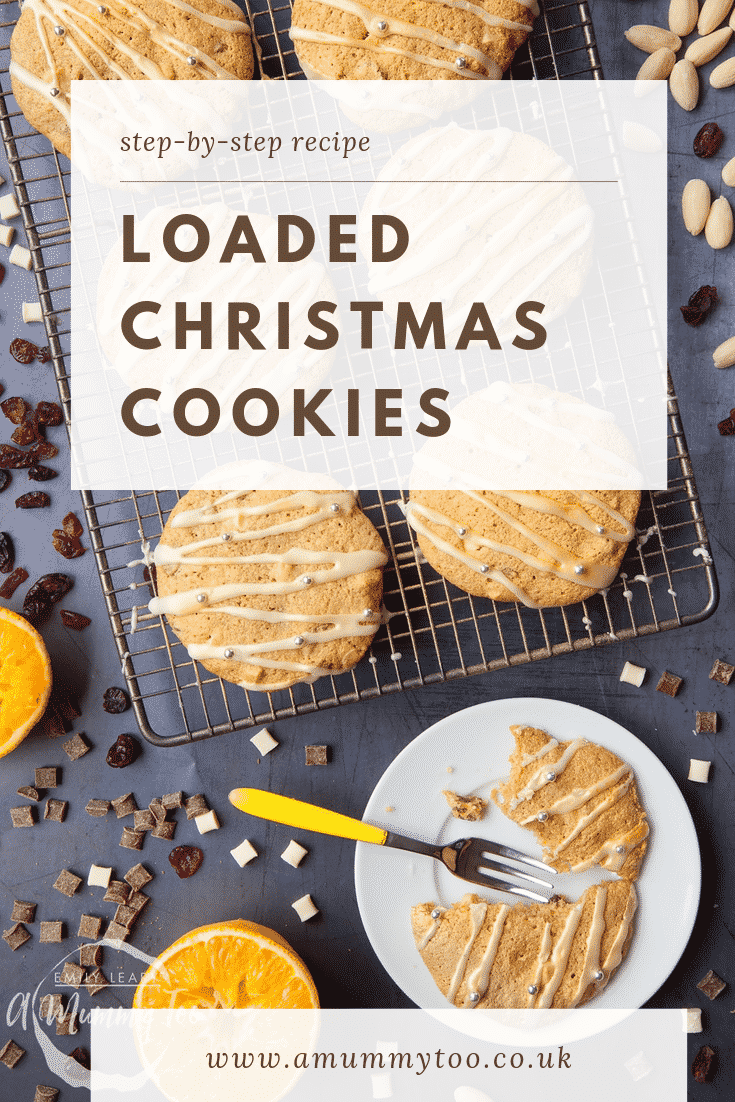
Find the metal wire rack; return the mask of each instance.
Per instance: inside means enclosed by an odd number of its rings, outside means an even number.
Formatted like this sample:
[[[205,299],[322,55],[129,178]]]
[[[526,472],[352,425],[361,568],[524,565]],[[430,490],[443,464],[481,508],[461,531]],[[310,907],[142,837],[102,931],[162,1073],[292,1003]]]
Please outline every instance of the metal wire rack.
[[[113,632],[141,732],[153,743],[170,746],[346,703],[508,667],[696,623],[713,612],[718,600],[717,582],[673,386],[669,395],[669,489],[645,495],[638,520],[638,537],[630,546],[618,578],[608,591],[575,606],[537,611],[468,596],[438,576],[423,558],[403,515],[401,491],[360,494],[362,506],[381,534],[392,557],[385,577],[385,604],[391,619],[377,634],[368,657],[351,672],[269,695],[249,692],[220,681],[195,663],[161,619],[145,617],[150,581],[145,572],[146,549],[158,536],[179,495],[175,492],[83,493],[82,497]],[[25,122],[10,94],[8,43],[19,10],[14,0],[0,0],[0,126],[31,252],[61,400],[69,419],[70,173],[68,162]],[[546,1],[528,44],[515,58],[511,79],[603,78],[587,4]],[[291,7],[266,0],[245,1],[261,47],[263,74],[278,79],[301,76],[287,33]]]

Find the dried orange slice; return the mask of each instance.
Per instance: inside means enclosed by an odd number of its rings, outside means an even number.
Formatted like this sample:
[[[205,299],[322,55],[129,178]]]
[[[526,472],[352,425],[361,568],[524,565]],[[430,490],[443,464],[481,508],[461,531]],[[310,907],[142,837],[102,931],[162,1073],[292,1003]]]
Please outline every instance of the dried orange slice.
[[[138,984],[133,1003],[135,1009],[193,1008],[238,1009],[313,1009],[319,1006],[317,991],[312,978],[304,963],[281,936],[269,928],[244,920],[233,920],[199,927],[179,938],[152,963]]]
[[[43,639],[25,618],[4,607],[0,607],[0,757],[12,751],[41,719],[48,703],[52,682],[51,662]]]

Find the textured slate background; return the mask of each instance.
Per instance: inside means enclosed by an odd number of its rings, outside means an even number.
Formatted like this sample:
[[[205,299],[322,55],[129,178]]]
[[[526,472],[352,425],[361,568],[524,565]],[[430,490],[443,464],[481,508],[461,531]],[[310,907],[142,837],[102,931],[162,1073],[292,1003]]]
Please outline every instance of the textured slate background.
[[[722,590],[721,606],[708,622],[688,629],[373,701],[273,725],[281,746],[258,765],[247,732],[225,736],[185,751],[147,748],[138,763],[116,775],[105,765],[105,750],[120,731],[132,730],[130,714],[108,718],[100,707],[103,688],[122,682],[91,553],[69,566],[77,585],[64,604],[94,617],[94,625],[81,635],[63,630],[55,616],[45,633],[56,666],[80,691],[85,709],[76,729],[86,732],[95,750],[78,763],[68,763],[59,745],[36,733],[3,762],[0,868],[0,920],[6,929],[14,897],[38,901],[38,918],[66,918],[73,935],[81,902],[91,913],[111,913],[87,888],[71,901],[51,889],[62,866],[84,875],[93,861],[113,864],[122,873],[136,858],[117,847],[121,825],[112,819],[90,820],[83,807],[90,796],[113,797],[132,788],[141,805],[165,790],[205,791],[224,828],[204,840],[206,863],[194,880],[179,882],[167,866],[168,845],[149,839],[141,856],[157,876],[149,891],[154,901],[135,930],[134,944],[154,955],[191,926],[240,914],[275,927],[290,941],[312,969],[324,1006],[411,1006],[384,972],[365,938],[353,893],[353,844],[327,838],[303,838],[312,852],[299,870],[289,869],[278,857],[292,833],[286,828],[246,822],[226,801],[233,783],[271,787],[360,817],[369,793],[392,758],[428,725],[462,707],[489,699],[528,695],[563,699],[600,711],[631,730],[658,754],[681,786],[697,826],[703,858],[703,892],[697,925],[679,966],[648,1005],[659,1007],[703,1006],[706,1034],[690,1040],[693,1053],[704,1040],[716,1047],[721,1061],[714,1085],[690,1084],[691,1097],[731,1098],[734,1061],[732,987],[711,1005],[694,986],[710,967],[735,984],[733,861],[735,854],[734,752],[732,714],[735,683],[726,689],[707,679],[714,657],[735,659],[733,620],[733,440],[719,437],[715,426],[735,403],[732,372],[716,372],[710,359],[713,348],[733,332],[733,248],[716,255],[684,232],[679,214],[680,190],[691,175],[705,175],[718,195],[719,166],[735,152],[735,91],[716,92],[707,87],[695,112],[688,117],[673,103],[670,110],[670,359]],[[65,472],[48,487],[54,500],[52,510],[16,515],[11,501],[28,486],[18,478],[0,501],[3,525],[14,533],[18,560],[36,573],[63,568],[47,537],[69,508],[82,512]],[[605,76],[632,79],[643,57],[622,38],[631,22],[662,22],[669,5],[663,0],[593,0],[590,4]],[[6,276],[0,308],[0,378],[8,394],[55,398],[54,382],[43,367],[20,368],[3,350],[16,334],[33,337],[38,328],[20,325],[20,301],[36,297],[31,276],[13,268]],[[61,764],[64,784],[57,795],[70,801],[70,812],[64,826],[44,822],[30,831],[10,831],[8,811],[17,785],[31,783],[35,765]],[[1,944],[0,1007],[3,1013],[16,992],[33,991],[61,957],[56,947],[38,945],[36,923],[30,944],[13,955]],[[716,283],[723,300],[716,313],[699,331],[684,326],[678,308],[701,283]],[[728,137],[717,164],[695,160],[690,141],[701,124],[717,117]],[[37,1055],[27,1057],[12,1075],[20,1096],[49,1077]],[[719,710],[723,725],[717,736],[693,739],[693,712],[698,708]],[[247,832],[262,855],[241,873],[227,853]],[[691,755],[714,760],[712,783],[696,787],[684,781]],[[328,768],[305,769],[303,745],[316,741],[330,744],[334,758]],[[319,918],[302,926],[289,903],[308,890],[323,911]],[[664,668],[680,674],[686,681],[675,701],[653,690]],[[619,683],[625,659],[647,667],[650,676],[641,690]],[[32,1051],[35,1044],[18,1022],[0,1028],[0,1042],[10,1035]],[[131,992],[123,986],[100,997],[100,1005],[126,1004]],[[175,841],[198,841],[192,825],[181,824]],[[0,1096],[5,1097],[10,1074],[0,1069]],[[61,1038],[65,1052],[88,1039]],[[63,429],[50,434],[66,454]],[[73,936],[61,948],[68,953],[78,940]]]

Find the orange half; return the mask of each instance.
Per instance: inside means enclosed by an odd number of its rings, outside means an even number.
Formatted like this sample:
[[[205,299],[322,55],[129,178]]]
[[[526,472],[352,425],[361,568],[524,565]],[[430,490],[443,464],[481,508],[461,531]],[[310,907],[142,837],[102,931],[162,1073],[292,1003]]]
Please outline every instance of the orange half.
[[[197,1008],[232,1009],[310,1009],[319,1007],[317,991],[310,973],[301,959],[277,932],[255,923],[240,919],[199,927],[179,938],[154,961],[142,978],[135,993],[133,1004],[134,1009]]]
[[[5,607],[0,607],[0,757],[6,755],[18,745],[41,719],[47,706],[52,684],[52,675],[50,659],[42,637],[25,618]]]

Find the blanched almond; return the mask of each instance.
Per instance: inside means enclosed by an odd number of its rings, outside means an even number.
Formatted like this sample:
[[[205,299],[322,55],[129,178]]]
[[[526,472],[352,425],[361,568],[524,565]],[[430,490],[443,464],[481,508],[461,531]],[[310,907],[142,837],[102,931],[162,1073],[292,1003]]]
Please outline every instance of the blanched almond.
[[[733,158],[725,165],[722,171],[722,178],[724,183],[728,186],[735,187],[735,158]]]
[[[666,47],[662,47],[646,58],[637,75],[635,80],[667,80],[676,62],[676,57],[673,51]]]
[[[693,179],[688,182],[684,189],[682,197],[682,213],[685,226],[689,233],[695,236],[699,235],[706,225],[711,206],[710,190],[706,182],[700,179]]]
[[[710,75],[710,83],[713,88],[720,89],[732,86],[735,82],[735,58],[731,58],[716,67]]]
[[[691,111],[696,107],[699,96],[699,79],[697,70],[690,60],[682,59],[674,66],[670,78],[670,89],[674,98],[684,110]]]
[[[697,26],[698,30],[701,35],[707,35],[713,31],[726,19],[732,8],[734,0],[706,0],[699,15]]]
[[[698,67],[708,62],[718,55],[728,43],[733,33],[733,29],[728,26],[720,29],[705,37],[694,40],[686,50],[684,57]]]
[[[714,365],[718,368],[723,368],[730,367],[735,365],[735,335],[723,343],[714,351],[713,356]]]
[[[688,35],[697,24],[699,13],[698,0],[671,0],[669,10],[669,26],[672,32],[682,37]]]
[[[626,39],[636,47],[650,54],[663,47],[667,47],[676,53],[682,47],[682,41],[679,36],[666,29],[651,25],[637,25],[628,29],[625,34]]]
[[[708,243],[712,248],[718,250],[727,247],[731,242],[733,235],[733,211],[726,197],[720,197],[712,204],[705,228],[705,236]]]

